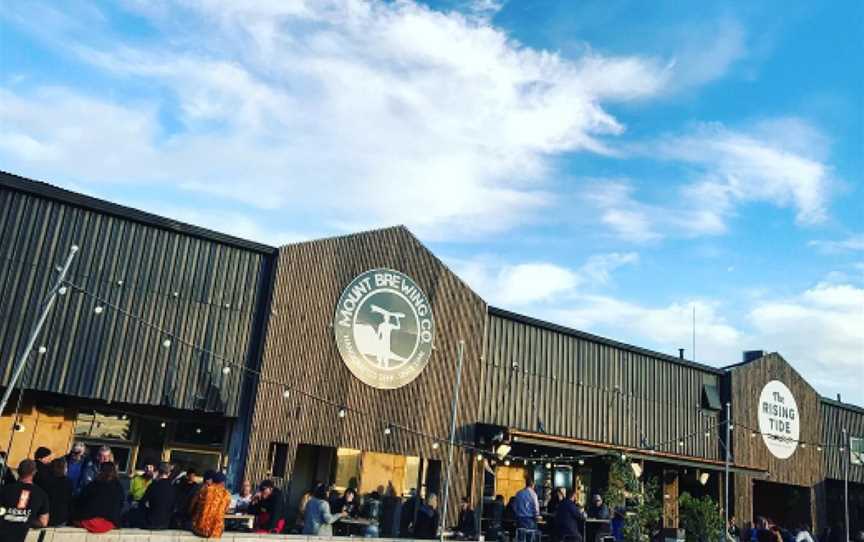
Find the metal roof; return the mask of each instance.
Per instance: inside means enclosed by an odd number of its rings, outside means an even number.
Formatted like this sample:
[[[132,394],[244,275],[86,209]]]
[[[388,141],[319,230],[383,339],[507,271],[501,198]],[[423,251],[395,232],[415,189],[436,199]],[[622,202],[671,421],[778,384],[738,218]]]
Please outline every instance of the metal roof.
[[[31,179],[0,170],[0,186],[60,202],[80,207],[178,233],[221,243],[269,255],[276,254],[276,248],[182,222],[104,200],[67,190],[44,182]]]

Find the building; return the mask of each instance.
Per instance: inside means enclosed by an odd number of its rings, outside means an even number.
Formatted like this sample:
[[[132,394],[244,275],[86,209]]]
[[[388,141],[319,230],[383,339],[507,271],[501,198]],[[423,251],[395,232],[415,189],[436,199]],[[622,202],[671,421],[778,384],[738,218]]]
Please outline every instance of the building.
[[[271,286],[275,251],[270,247],[241,240],[5,173],[0,173],[0,286],[3,301],[0,318],[0,383],[6,385],[55,276],[54,266],[64,261],[73,243],[81,247],[73,261],[68,279],[94,295],[68,287],[50,314],[22,380],[27,390],[18,408],[20,419],[13,416],[18,397],[15,393],[0,422],[4,450],[11,430],[11,464],[31,454],[37,445],[46,445],[58,454],[68,450],[72,440],[81,440],[93,446],[110,444],[121,472],[129,473],[146,463],[165,459],[210,469],[229,464],[230,440],[256,384],[242,370],[223,374],[224,363],[216,356],[238,360],[252,368],[257,367]],[[125,315],[132,314],[176,335],[171,339]],[[184,346],[183,341],[207,348],[213,355]],[[238,434],[235,453],[239,453],[242,436]]]
[[[163,420],[196,434],[203,419],[224,430],[223,437],[209,447],[175,446],[175,436],[151,445],[134,436],[125,438],[133,460],[147,446],[178,462],[201,457],[181,455],[186,449],[216,454],[235,479],[271,477],[287,487],[291,504],[315,480],[368,492],[380,488],[394,496],[441,493],[447,476],[452,407],[457,389],[456,436],[449,486],[451,503],[468,496],[477,506],[498,494],[509,497],[531,476],[545,492],[553,486],[575,487],[584,497],[607,486],[611,460],[626,462],[643,477],[656,476],[663,485],[665,526],[678,525],[677,496],[683,492],[723,499],[728,424],[730,511],[742,521],[760,513],[788,523],[809,521],[818,529],[842,521],[842,481],[848,472],[852,529],[864,528],[863,408],[823,398],[778,354],[748,353],[744,362],[723,368],[711,367],[490,307],[403,226],[269,249],[4,174],[0,180],[4,258],[20,271],[0,276],[7,299],[37,299],[47,283],[36,262],[57,262],[70,241],[53,232],[79,231],[99,240],[95,254],[84,252],[75,276],[152,322],[170,329],[203,317],[205,324],[177,328],[189,342],[209,349],[243,362],[252,371],[223,373],[221,359],[195,350],[175,362],[154,337],[144,337],[127,322],[97,320],[84,308],[60,304],[46,337],[69,336],[36,363],[28,381],[38,412],[62,406],[65,423],[83,438],[87,426],[111,427],[128,419],[132,435],[150,435]],[[13,354],[34,310],[32,301],[15,307],[0,328],[0,368],[7,379]],[[209,253],[229,253],[244,265],[192,256],[184,243]],[[206,278],[187,286],[193,299],[173,298],[175,284],[206,271]],[[150,270],[133,278],[115,270],[142,267],[128,261],[139,254]],[[141,293],[115,288],[117,279],[146,283]],[[129,243],[113,229],[142,231]],[[229,321],[211,325],[214,312]],[[14,263],[30,252],[27,267]],[[59,219],[68,220],[69,228],[55,227]],[[81,415],[84,404],[95,413]]]

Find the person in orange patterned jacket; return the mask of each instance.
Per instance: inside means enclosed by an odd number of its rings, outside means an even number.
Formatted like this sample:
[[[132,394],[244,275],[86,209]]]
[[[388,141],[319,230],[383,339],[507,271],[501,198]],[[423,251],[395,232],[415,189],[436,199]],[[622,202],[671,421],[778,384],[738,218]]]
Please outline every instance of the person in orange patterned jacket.
[[[196,496],[191,506],[193,532],[199,536],[209,538],[221,538],[224,528],[224,517],[231,503],[231,496],[224,484],[226,479],[225,475],[220,472],[214,475],[211,484],[202,488]]]

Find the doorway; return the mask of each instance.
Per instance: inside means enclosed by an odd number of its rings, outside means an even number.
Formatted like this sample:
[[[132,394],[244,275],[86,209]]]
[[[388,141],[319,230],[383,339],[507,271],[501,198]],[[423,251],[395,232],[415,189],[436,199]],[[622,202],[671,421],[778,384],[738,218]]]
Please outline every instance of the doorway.
[[[772,519],[776,523],[787,528],[795,528],[802,520],[812,525],[810,491],[808,487],[756,480],[753,485],[753,492],[754,516],[761,516]]]

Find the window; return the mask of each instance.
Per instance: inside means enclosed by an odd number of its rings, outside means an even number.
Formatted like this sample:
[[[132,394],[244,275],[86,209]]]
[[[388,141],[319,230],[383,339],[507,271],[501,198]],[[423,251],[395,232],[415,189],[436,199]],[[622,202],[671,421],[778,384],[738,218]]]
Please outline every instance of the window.
[[[169,462],[183,470],[193,468],[200,474],[208,470],[219,471],[220,465],[221,454],[216,452],[205,452],[171,449]]]
[[[344,448],[337,449],[336,472],[334,484],[338,490],[343,491],[349,488],[355,488],[359,487],[359,480],[361,472],[361,451],[359,450]]]
[[[860,437],[850,437],[850,460],[851,464],[860,465],[864,464],[864,438]]]
[[[223,425],[187,422],[179,422],[176,426],[173,440],[178,443],[198,446],[221,447],[224,439],[225,429]]]
[[[703,384],[702,391],[702,407],[706,409],[715,410],[721,410],[722,407],[719,394],[718,388],[716,385],[708,384]]]
[[[288,450],[288,445],[284,443],[272,442],[270,444],[268,455],[268,462],[270,466],[270,472],[272,476],[277,477],[284,478],[286,474]]]
[[[78,413],[75,422],[75,436],[79,438],[105,439],[130,441],[132,432],[132,421],[126,414],[117,414],[102,412],[91,410],[85,410]]]

